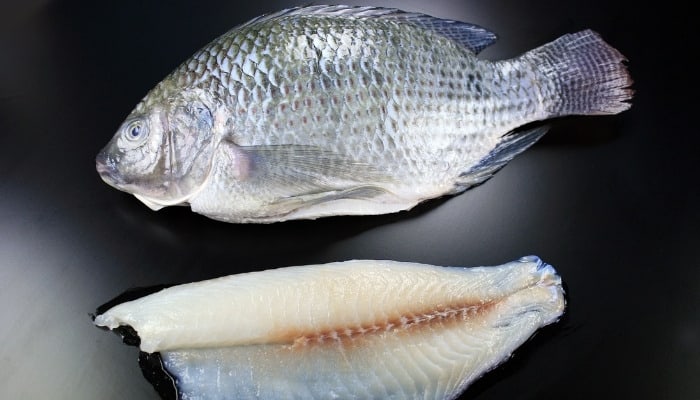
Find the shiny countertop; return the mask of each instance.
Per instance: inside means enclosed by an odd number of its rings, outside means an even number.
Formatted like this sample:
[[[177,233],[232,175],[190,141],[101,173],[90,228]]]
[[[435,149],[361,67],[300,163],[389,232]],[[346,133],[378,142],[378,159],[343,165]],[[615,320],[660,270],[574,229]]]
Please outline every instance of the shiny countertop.
[[[671,7],[645,9],[636,2],[610,1],[376,1],[372,4],[396,7],[476,23],[498,33],[499,41],[481,54],[488,59],[509,58],[570,32],[591,27],[628,57],[636,93],[631,110],[617,116],[573,117],[555,121],[550,133],[484,184],[461,195],[425,203],[408,212],[375,217],[341,217],[263,225],[238,225],[215,222],[181,207],[153,212],[133,198],[104,184],[95,171],[94,158],[138,100],[179,63],[216,36],[257,15],[295,4],[287,1],[260,1],[243,6],[231,1],[171,2],[34,1],[0,7],[0,340],[0,399],[154,399],[158,396],[137,367],[138,350],[93,326],[89,315],[100,305],[129,288],[190,282],[244,271],[354,259],[386,259],[461,266],[496,265],[534,253],[557,268],[567,286],[568,306],[565,318],[534,336],[502,366],[484,376],[464,393],[462,399],[630,398],[641,399],[700,399],[700,268],[696,259],[700,236],[700,187],[696,173],[699,137],[694,119],[697,105],[693,64],[687,61],[697,37],[686,14]]]

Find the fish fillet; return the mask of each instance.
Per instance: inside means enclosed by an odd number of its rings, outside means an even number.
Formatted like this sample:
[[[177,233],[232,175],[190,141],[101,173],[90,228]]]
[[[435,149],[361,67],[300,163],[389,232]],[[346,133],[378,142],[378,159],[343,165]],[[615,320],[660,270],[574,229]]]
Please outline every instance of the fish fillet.
[[[95,317],[95,325],[112,329],[127,325],[139,335],[141,350],[148,353],[159,352],[165,368],[176,383],[178,397],[184,399],[454,399],[474,380],[503,361],[539,328],[556,321],[564,312],[565,302],[561,280],[554,269],[536,257],[532,256],[496,267],[460,268],[388,261],[359,260],[319,265],[293,267],[241,274],[168,288],[148,296],[118,305]]]

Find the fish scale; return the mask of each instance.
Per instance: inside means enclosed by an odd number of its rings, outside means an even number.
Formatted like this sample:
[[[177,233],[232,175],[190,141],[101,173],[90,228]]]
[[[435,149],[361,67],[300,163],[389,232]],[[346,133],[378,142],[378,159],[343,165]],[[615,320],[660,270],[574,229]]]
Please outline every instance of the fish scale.
[[[399,109],[421,110],[422,98],[405,96],[408,92],[401,87],[408,85],[409,77],[414,81],[416,73],[422,73],[424,82],[439,82],[427,86],[435,99],[447,98],[447,77],[439,72],[456,66],[429,69],[422,66],[435,64],[435,59],[447,60],[462,58],[464,51],[446,39],[437,45],[447,45],[448,51],[438,53],[428,46],[402,48],[403,43],[415,43],[414,32],[395,34],[387,42],[393,46],[383,48],[380,41],[374,40],[375,48],[360,55],[360,42],[349,39],[359,36],[371,41],[377,36],[376,32],[397,30],[396,23],[368,20],[370,27],[356,25],[351,21],[333,21],[306,40],[308,31],[327,20],[323,18],[296,19],[291,17],[281,21],[269,21],[268,25],[280,25],[281,37],[262,41],[257,38],[267,38],[273,31],[267,26],[254,26],[233,36],[230,49],[224,48],[227,38],[221,38],[199,54],[204,55],[194,70],[202,75],[197,85],[213,89],[215,93],[224,93],[219,100],[232,108],[240,107],[245,110],[258,108],[275,87],[282,95],[271,100],[266,112],[248,113],[244,116],[256,127],[254,132],[247,131],[235,142],[244,145],[303,143],[324,146],[344,153],[352,149],[363,150],[356,142],[378,143],[385,134],[399,134],[408,123]],[[308,98],[314,100],[320,96],[331,100],[339,109],[329,108],[322,123],[307,128],[315,131],[320,126],[323,132],[329,129],[335,131],[335,143],[317,139],[300,128],[307,125],[301,120],[314,121],[313,109],[300,107],[292,113],[278,113],[274,105],[302,103]],[[409,135],[401,135],[403,148],[411,152],[398,160],[405,163],[399,167],[415,173],[418,168],[412,161],[430,145],[436,133],[414,132]],[[364,107],[353,101],[343,101],[346,97],[357,98],[357,93],[367,94],[368,88],[350,84],[345,74],[359,72],[355,64],[375,65],[369,73],[370,79],[377,87],[379,96],[363,96],[374,100]],[[371,122],[385,120],[389,130],[363,129],[357,136],[339,132],[337,121],[347,119],[347,115],[355,116],[360,107],[368,110],[367,125],[372,126]],[[334,89],[332,93],[309,90],[310,79],[303,79],[302,69],[314,66],[334,84],[331,88],[324,88],[322,83],[314,85],[318,89]],[[212,62],[223,54],[237,54],[234,59],[229,60],[234,67],[241,69],[241,74],[226,85],[217,75],[228,75]],[[359,151],[352,155],[356,159],[371,163],[381,163],[386,151],[366,152]],[[273,79],[253,61],[268,56],[277,70]],[[281,48],[297,45],[291,52],[273,54],[268,47],[268,42],[274,43],[289,42]],[[465,107],[453,106],[440,121],[457,120]],[[454,125],[445,123],[441,127],[445,135],[455,130]],[[355,62],[347,62],[346,56],[367,57]],[[243,88],[249,96],[230,96]],[[247,125],[234,117],[230,126]],[[312,64],[307,57],[317,58],[317,49],[323,55]],[[174,77],[193,68],[189,63],[184,71],[175,71]],[[388,79],[382,78],[388,71],[398,71]],[[271,132],[270,126],[280,126],[280,132]],[[202,64],[207,66],[207,74],[199,72]],[[408,59],[399,65],[392,59]],[[427,106],[427,114],[438,108]],[[394,88],[400,92],[399,96],[393,96]],[[384,113],[378,104],[386,104]],[[413,55],[416,50],[422,52],[417,56]],[[374,62],[381,57],[385,62]],[[270,80],[280,82],[274,86]],[[455,95],[457,101],[464,97]],[[305,38],[298,42],[293,38]],[[320,77],[315,81],[324,82]]]
[[[344,214],[378,214],[409,209],[424,200],[461,191],[484,181],[546,132],[541,126],[512,133],[525,124],[561,115],[618,113],[629,107],[631,80],[622,62],[625,58],[592,31],[569,34],[513,59],[494,62],[477,58],[476,53],[496,40],[494,35],[479,26],[384,8],[337,6],[311,6],[287,10],[252,20],[227,32],[194,54],[146,95],[96,160],[102,178],[113,186],[132,193],[153,209],[185,203],[198,213],[229,222],[269,222]],[[129,137],[137,123],[139,137]],[[172,146],[176,143],[197,143],[193,146]]]

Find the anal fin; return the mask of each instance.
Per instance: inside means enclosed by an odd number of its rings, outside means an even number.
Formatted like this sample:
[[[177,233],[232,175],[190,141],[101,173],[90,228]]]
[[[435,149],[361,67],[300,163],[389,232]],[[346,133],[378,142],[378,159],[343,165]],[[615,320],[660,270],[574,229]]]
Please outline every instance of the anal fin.
[[[471,168],[467,171],[462,173],[456,183],[455,192],[460,192],[468,188],[482,183],[487,180],[500,169],[516,156],[524,151],[540,139],[549,129],[549,125],[544,125],[522,131],[512,131],[503,136],[501,142],[486,156]]]

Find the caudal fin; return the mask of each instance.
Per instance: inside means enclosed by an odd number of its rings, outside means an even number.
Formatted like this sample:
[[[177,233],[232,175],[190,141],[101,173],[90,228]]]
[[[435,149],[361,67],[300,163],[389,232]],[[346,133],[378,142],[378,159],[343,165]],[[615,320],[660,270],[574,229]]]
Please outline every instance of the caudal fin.
[[[554,84],[553,100],[546,109],[552,116],[579,115],[615,114],[629,109],[631,105],[628,101],[632,98],[633,91],[630,87],[632,80],[624,63],[627,59],[618,51],[609,45],[595,31],[586,30],[579,32],[565,35],[554,41],[529,52],[524,56],[535,62],[539,71],[545,74]]]

